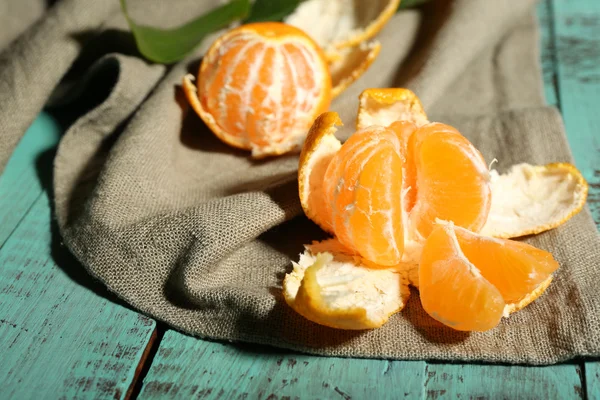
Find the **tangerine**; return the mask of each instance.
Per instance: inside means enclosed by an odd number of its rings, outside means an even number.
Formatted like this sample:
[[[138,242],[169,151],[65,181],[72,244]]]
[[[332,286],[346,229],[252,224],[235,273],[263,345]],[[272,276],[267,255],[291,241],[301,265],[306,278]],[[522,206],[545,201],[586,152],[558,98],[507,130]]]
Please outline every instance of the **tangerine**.
[[[291,151],[302,143],[314,119],[328,108],[331,101],[331,78],[326,60],[320,47],[303,31],[290,25],[272,22],[243,25],[222,35],[209,49],[200,66],[197,89],[192,82],[193,76],[187,74],[183,82],[184,91],[191,105],[218,138],[230,145],[251,151],[254,157],[282,154]]]
[[[491,194],[488,169],[481,155],[464,136],[450,126],[438,123],[429,123],[419,128],[410,121],[393,122],[389,127],[371,126],[358,131],[346,141],[332,158],[322,179],[322,209],[314,213],[328,231],[333,232],[342,244],[357,251],[365,259],[382,266],[392,266],[402,261],[405,242],[408,238],[422,240],[428,236],[437,218],[454,221],[457,225],[477,231],[484,225],[490,208]]]

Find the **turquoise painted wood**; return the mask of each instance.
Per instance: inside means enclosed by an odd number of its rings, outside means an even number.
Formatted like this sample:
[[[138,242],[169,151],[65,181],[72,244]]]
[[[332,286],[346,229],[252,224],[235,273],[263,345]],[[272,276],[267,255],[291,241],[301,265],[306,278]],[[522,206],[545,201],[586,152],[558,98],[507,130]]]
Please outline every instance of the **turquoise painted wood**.
[[[600,399],[600,362],[586,362],[584,366],[585,370],[586,393],[588,398],[594,400]]]
[[[48,114],[41,114],[34,122],[11,157],[6,167],[7,173],[0,175],[0,248],[42,192],[43,188],[39,174],[48,174],[47,166],[51,165],[53,150],[58,142],[60,135],[60,127]],[[36,167],[45,162],[46,169]]]
[[[596,223],[600,228],[600,116],[598,109],[600,102],[600,2],[592,0],[578,1],[552,0],[557,68],[557,90],[567,132],[577,165],[582,171],[590,186],[588,202]],[[600,362],[586,362],[584,366],[587,397],[591,399],[600,399]]]
[[[556,85],[557,76],[556,55],[554,35],[553,10],[552,5],[550,0],[544,0],[539,3],[536,10],[540,28],[540,38],[541,62],[543,75],[545,99],[548,104],[558,107],[558,95]]]
[[[51,224],[51,211],[48,197],[36,179],[36,166],[41,154],[56,142],[56,127],[48,117],[42,114],[22,141],[4,172],[0,189],[0,198],[4,199],[0,211],[0,220],[9,221],[12,213],[19,215],[18,225],[0,225],[0,234],[4,239],[0,251],[0,399],[58,398],[124,398],[134,380],[137,368],[155,331],[155,322],[107,299],[107,293],[85,273],[81,266],[76,264],[53,234]],[[46,176],[52,166],[52,159],[39,167]],[[49,184],[44,175],[42,184]]]
[[[580,399],[585,397],[581,379],[581,366],[567,364],[545,367],[474,365],[439,364],[428,364],[426,369],[425,392],[425,399],[467,399],[471,398],[510,399]]]
[[[200,340],[169,330],[165,335],[146,378],[140,395],[140,399],[185,398],[214,398],[235,399],[239,398],[278,399],[288,398],[315,399],[338,398],[347,399],[390,398],[422,398],[425,362],[412,362],[314,357],[276,350],[255,345],[240,345],[224,344]]]
[[[574,154],[577,166],[582,172],[590,186],[588,202],[596,223],[600,223],[600,115],[598,111],[600,104],[600,3],[596,0],[552,0],[557,68],[557,82],[558,100],[563,116],[569,141]]]

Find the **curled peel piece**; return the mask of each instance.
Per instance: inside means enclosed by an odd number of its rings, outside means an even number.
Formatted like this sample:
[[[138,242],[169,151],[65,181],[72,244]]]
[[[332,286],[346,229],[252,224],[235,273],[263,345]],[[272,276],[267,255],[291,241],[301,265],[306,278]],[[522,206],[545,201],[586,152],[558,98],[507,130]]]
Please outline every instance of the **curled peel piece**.
[[[411,90],[400,88],[376,88],[364,90],[359,97],[359,105],[356,126],[358,131],[372,125],[378,125],[387,126],[396,121],[409,121],[413,123],[418,127],[427,124],[429,121],[418,97]]]
[[[316,42],[325,50],[326,56],[329,60],[335,60],[340,58],[339,49],[357,46],[375,36],[385,25],[393,15],[400,4],[400,0],[308,0],[301,3],[292,14],[285,18],[284,22],[295,26],[309,33]]]
[[[334,155],[338,152],[342,145],[340,141],[335,137],[336,127],[343,125],[339,116],[336,112],[327,112],[320,115],[312,125],[302,150],[300,157],[298,173],[299,191],[300,202],[305,213],[309,218],[327,232],[332,233],[331,223],[323,212],[324,208],[323,179],[327,169]]]
[[[319,324],[339,329],[358,330],[377,328],[387,322],[390,316],[403,308],[407,301],[410,293],[406,282],[401,273],[393,269],[371,269],[361,264],[356,257],[343,249],[336,240],[328,240],[315,245],[312,250],[310,245],[301,256],[299,262],[294,264],[294,270],[284,278],[283,289],[285,300],[294,310],[308,319]]]
[[[324,50],[332,79],[332,97],[336,97],[340,94],[363,74],[375,60],[379,54],[381,46],[379,42],[371,40],[385,25],[390,19],[400,4],[400,0],[308,0],[302,2],[291,15],[283,21],[297,27],[308,33]]]
[[[535,166],[528,164],[519,164],[512,167],[508,173],[499,175],[496,171],[492,171],[492,200],[490,212],[486,223],[480,234],[502,238],[508,238],[540,233],[563,224],[582,209],[586,201],[588,186],[582,175],[573,165],[566,163],[554,163],[542,166]]]
[[[329,68],[332,80],[332,97],[335,98],[351,85],[355,81],[366,71],[378,56],[382,45],[376,40],[367,42],[354,47],[346,49],[340,51],[338,59],[329,63]]]

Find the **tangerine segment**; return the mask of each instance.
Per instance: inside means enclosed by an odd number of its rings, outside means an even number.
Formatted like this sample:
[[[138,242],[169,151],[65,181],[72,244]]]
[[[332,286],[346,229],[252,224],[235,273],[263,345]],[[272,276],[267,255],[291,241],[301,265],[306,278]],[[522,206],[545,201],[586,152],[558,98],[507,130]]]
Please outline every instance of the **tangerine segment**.
[[[286,275],[283,284],[283,291],[286,302],[296,311],[311,321],[334,328],[355,330],[376,328],[384,324],[391,315],[401,310],[406,303],[410,292],[402,275],[394,269],[369,269],[349,250],[340,245],[334,238],[306,247],[306,251],[301,255],[292,272]]]
[[[487,220],[481,232],[486,235],[503,238],[507,238],[539,233],[556,227],[564,223],[581,210],[585,204],[588,191],[588,185],[581,173],[573,165],[566,163],[555,163],[538,166],[523,163],[512,166],[508,173],[500,174],[491,170],[492,202],[490,212]]]
[[[402,216],[406,221],[408,212],[414,207],[416,200],[416,168],[413,155],[408,150],[408,144],[411,137],[418,127],[412,122],[404,120],[405,121],[396,121],[389,126],[397,135],[401,143],[406,159],[403,171],[403,179],[402,196],[404,201],[403,206],[403,210],[406,214]]]
[[[304,32],[292,26],[280,23],[266,22],[241,26],[226,33],[213,44],[202,61],[199,73],[197,91],[188,76],[184,80],[184,90],[191,104],[203,120],[220,139],[233,146],[252,150],[253,156],[281,154],[291,150],[302,142],[315,117],[328,109],[331,99],[331,79],[323,53],[317,44]]]
[[[371,127],[352,135],[331,161],[326,172],[323,185],[326,213],[330,218],[332,230],[342,244],[357,251],[361,256],[374,263],[383,266],[389,266],[397,264],[401,261],[404,248],[404,233],[402,213],[402,177],[404,162],[403,145],[393,129],[381,127]]]
[[[455,227],[454,231],[461,249],[468,260],[476,266],[484,277],[499,290],[506,303],[517,303],[533,291],[554,272],[558,269],[559,265],[550,253],[522,242],[481,236],[462,228]]]
[[[410,138],[408,147],[409,163],[414,162],[416,175],[415,204],[410,214],[412,228],[423,238],[427,238],[431,232],[436,219],[452,221],[457,225],[478,232],[484,225],[490,209],[491,199],[490,174],[481,153],[463,136],[455,128],[439,123],[430,123],[418,129]]]
[[[483,277],[478,268],[469,261],[462,252],[451,225],[438,225],[433,230],[425,242],[419,268],[419,286],[421,302],[426,312],[433,318],[440,322],[457,330],[468,331],[484,331],[494,328],[502,318],[505,306],[505,302],[500,292],[487,280]]]
[[[356,127],[358,131],[372,125],[378,125],[387,126],[396,121],[409,121],[418,126],[426,125],[429,122],[419,99],[414,92],[407,89],[399,88],[374,88],[364,90],[359,97],[359,106],[357,114]]]

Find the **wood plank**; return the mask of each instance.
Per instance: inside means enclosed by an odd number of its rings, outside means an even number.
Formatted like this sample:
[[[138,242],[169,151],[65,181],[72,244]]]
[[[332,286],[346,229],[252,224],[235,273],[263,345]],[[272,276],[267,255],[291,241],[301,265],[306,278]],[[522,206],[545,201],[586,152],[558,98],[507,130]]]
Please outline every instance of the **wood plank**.
[[[553,14],[553,10],[551,0],[544,0],[539,3],[536,10],[540,29],[540,51],[541,63],[543,75],[545,99],[548,104],[559,107],[558,101],[557,84],[556,50],[554,33]]]
[[[471,398],[492,399],[502,398],[507,399],[579,399],[584,398],[581,379],[581,369],[579,365],[567,364],[544,367],[473,365],[427,364],[425,390],[425,398],[430,399],[467,399]]]
[[[588,399],[595,400],[600,399],[600,362],[596,361],[597,362],[586,362],[584,366],[585,372],[586,394]]]
[[[577,2],[562,0],[552,0],[552,5],[555,13],[556,57],[558,68],[558,85],[561,107],[569,139],[577,165],[582,171],[590,186],[588,202],[596,224],[600,227],[600,116],[597,109],[600,104],[600,2],[593,0],[581,0]],[[586,393],[590,399],[600,399],[600,362],[589,361],[584,364],[585,373]]]
[[[256,345],[242,345],[224,344],[200,340],[169,329],[165,334],[148,374],[144,380],[140,399],[182,398],[248,398],[267,399],[300,398],[304,399],[331,398],[359,399],[376,398],[420,398],[422,393],[425,363],[361,359],[326,358],[298,354]]]
[[[140,361],[147,349],[155,329],[155,322],[114,302],[102,285],[94,281],[60,244],[60,240],[51,224],[51,211],[48,196],[42,192],[35,166],[42,172],[41,179],[47,185],[53,158],[41,156],[51,145],[56,132],[42,115],[35,127],[29,130],[4,172],[0,189],[0,198],[6,199],[2,206],[2,216],[20,212],[19,224],[3,234],[6,238],[0,249],[0,342],[3,366],[0,370],[0,399],[38,398],[41,392],[48,398],[124,398],[132,384]],[[28,206],[21,208],[20,202],[30,202]],[[12,192],[18,196],[10,202]]]
[[[561,0],[552,0],[554,15],[559,100],[569,140],[577,165],[590,185],[588,203],[596,223],[600,223],[600,114],[598,110],[600,103],[600,3],[596,0],[581,0],[577,1]]]
[[[48,170],[41,170],[36,167],[42,164],[51,165],[51,156],[60,136],[60,129],[57,123],[48,114],[42,113],[37,118],[21,140],[20,144],[15,150],[6,167],[7,173],[0,175],[0,248],[42,192],[42,179],[49,183]],[[40,179],[39,173],[48,175]]]

